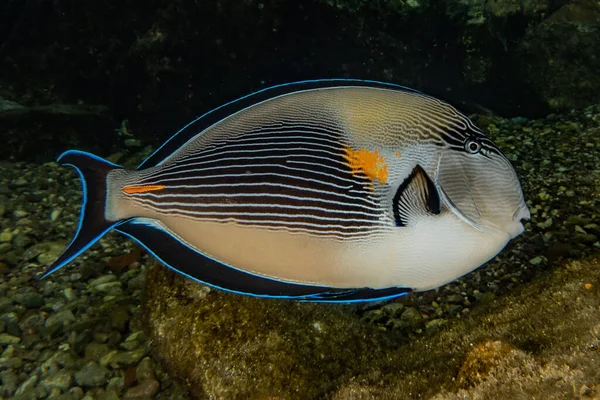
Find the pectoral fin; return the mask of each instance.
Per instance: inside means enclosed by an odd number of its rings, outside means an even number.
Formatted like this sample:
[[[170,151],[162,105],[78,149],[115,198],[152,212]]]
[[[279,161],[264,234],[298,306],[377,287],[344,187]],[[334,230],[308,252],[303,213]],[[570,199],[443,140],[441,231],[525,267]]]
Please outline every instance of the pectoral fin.
[[[440,197],[435,185],[421,166],[417,165],[398,188],[393,200],[393,213],[396,225],[400,227],[408,225],[412,221],[424,216],[440,213]]]

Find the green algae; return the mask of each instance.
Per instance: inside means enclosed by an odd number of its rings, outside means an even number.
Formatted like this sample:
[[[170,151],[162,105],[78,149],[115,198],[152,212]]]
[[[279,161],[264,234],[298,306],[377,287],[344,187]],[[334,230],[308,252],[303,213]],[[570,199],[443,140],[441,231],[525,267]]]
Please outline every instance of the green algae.
[[[306,399],[317,398],[352,399],[453,398],[503,398],[541,394],[545,398],[574,398],[581,395],[599,393],[596,384],[600,369],[594,360],[600,341],[600,278],[599,259],[570,262],[526,286],[475,310],[468,318],[452,321],[437,334],[409,339],[398,332],[383,330],[357,319],[353,307],[258,299],[214,291],[184,279],[165,268],[157,267],[150,270],[146,314],[156,353],[164,362],[173,377],[177,377],[188,386],[193,398],[235,399],[240,398]]]

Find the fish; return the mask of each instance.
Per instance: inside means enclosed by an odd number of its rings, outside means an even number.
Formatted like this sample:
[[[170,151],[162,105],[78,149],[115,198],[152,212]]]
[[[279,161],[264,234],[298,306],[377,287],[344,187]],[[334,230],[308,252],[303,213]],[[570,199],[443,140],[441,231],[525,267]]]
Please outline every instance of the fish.
[[[319,302],[346,303],[389,299],[439,287],[467,274],[496,256],[510,240],[524,232],[523,220],[531,218],[519,180],[509,160],[493,142],[464,115],[448,103],[407,87],[379,81],[344,79],[331,79],[295,82],[266,88],[209,111],[186,125],[132,171],[84,151],[67,150],[56,161],[76,170],[82,183],[83,197],[78,228],[69,246],[43,274],[42,279],[64,267],[112,229],[134,240],[164,265],[193,280],[226,291],[253,296]]]

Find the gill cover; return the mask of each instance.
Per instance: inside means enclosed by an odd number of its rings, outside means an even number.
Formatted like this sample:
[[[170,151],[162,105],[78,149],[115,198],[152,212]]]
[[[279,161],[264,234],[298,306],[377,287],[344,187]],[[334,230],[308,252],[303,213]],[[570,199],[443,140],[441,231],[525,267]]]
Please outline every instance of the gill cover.
[[[479,231],[483,231],[491,225],[513,235],[517,223],[520,227],[520,217],[527,217],[522,210],[527,210],[519,181],[515,172],[509,161],[502,154],[494,152],[472,154],[452,149],[445,152],[440,156],[436,170],[436,180],[441,196],[446,204],[456,215]]]

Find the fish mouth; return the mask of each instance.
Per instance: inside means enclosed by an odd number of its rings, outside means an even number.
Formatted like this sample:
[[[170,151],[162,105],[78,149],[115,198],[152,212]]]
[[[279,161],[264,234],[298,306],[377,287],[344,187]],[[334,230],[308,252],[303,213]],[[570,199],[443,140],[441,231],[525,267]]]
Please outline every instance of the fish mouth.
[[[523,222],[531,218],[531,214],[528,208],[524,203],[517,210],[514,214],[512,218],[513,222],[507,232],[511,235],[511,238],[518,236],[524,232],[525,228]]]

